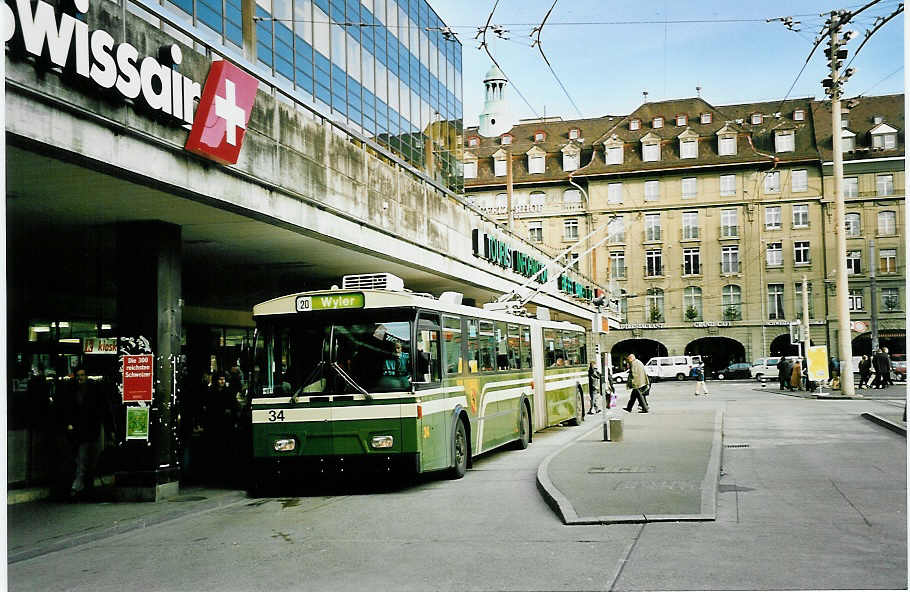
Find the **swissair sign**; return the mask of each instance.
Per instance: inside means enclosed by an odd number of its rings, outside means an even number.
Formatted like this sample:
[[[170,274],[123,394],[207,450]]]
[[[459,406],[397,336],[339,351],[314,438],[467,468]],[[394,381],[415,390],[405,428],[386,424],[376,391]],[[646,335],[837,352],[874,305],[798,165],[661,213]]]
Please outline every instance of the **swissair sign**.
[[[185,149],[224,164],[233,164],[237,162],[247,124],[251,114],[258,87],[258,80],[231,63],[224,60],[213,62],[206,82]]]

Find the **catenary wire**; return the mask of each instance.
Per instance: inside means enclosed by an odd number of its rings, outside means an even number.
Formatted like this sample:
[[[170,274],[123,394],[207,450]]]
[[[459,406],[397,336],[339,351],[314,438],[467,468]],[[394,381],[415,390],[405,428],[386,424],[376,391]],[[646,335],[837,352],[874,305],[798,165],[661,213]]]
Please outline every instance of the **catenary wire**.
[[[531,37],[536,33],[536,38],[531,46],[536,45],[542,58],[556,81],[577,112],[580,118],[585,118],[575,101],[569,93],[542,49],[542,44],[540,37],[543,29],[558,0],[555,0],[541,22],[532,32]]]

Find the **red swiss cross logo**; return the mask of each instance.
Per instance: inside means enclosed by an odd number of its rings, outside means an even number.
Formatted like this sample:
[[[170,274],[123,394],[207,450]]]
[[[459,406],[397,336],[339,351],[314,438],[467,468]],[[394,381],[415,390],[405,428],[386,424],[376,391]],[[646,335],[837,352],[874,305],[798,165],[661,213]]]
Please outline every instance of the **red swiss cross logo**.
[[[238,159],[247,123],[250,117],[258,88],[258,80],[231,63],[223,60],[213,62],[196,112],[192,128],[185,149],[223,164],[235,164]]]

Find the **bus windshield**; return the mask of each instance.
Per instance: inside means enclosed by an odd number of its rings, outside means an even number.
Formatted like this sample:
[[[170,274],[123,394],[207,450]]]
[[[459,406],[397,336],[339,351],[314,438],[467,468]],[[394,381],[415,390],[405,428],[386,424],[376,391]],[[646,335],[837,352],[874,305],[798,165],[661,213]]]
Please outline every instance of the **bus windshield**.
[[[408,310],[387,309],[375,311],[314,312],[299,315],[259,319],[260,332],[256,345],[256,362],[254,373],[258,370],[262,377],[260,394],[276,396],[308,396],[320,394],[344,394],[390,392],[410,389],[412,373],[411,327],[414,313]]]

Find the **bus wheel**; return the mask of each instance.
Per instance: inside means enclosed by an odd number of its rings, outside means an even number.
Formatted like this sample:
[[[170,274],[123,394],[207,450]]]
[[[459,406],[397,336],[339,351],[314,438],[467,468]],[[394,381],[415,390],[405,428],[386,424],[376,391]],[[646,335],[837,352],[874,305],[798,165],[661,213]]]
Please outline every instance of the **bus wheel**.
[[[521,401],[520,405],[519,438],[516,443],[518,449],[523,450],[529,446],[530,438],[530,420],[527,405]]]
[[[466,475],[468,448],[464,424],[461,420],[457,420],[453,437],[452,446],[454,462],[454,466],[450,469],[450,478],[455,479],[459,479]]]
[[[584,418],[583,401],[582,392],[580,386],[578,386],[576,394],[576,402],[575,417],[569,420],[569,425],[575,426],[579,425],[583,422]]]

